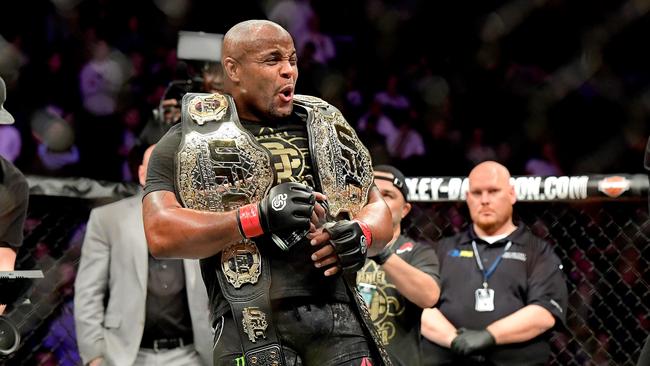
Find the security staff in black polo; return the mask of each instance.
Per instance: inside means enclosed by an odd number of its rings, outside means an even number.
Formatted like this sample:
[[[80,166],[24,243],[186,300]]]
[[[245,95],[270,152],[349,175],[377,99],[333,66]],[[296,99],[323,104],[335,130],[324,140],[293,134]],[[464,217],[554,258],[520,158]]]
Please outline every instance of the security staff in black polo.
[[[423,365],[545,365],[550,355],[549,330],[564,322],[567,303],[567,288],[559,260],[546,242],[535,236],[525,226],[513,224],[512,214],[516,196],[510,181],[510,174],[504,166],[488,160],[476,166],[469,175],[469,189],[466,200],[472,221],[468,229],[452,237],[440,240],[436,248],[440,263],[441,293],[439,302],[435,308],[425,310],[422,315]]]

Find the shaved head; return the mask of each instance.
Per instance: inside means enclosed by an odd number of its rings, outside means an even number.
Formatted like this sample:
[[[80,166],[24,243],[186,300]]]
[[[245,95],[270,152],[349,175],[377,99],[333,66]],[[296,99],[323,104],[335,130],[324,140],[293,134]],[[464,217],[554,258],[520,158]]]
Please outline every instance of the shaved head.
[[[247,20],[237,24],[228,30],[224,37],[222,48],[222,64],[227,57],[238,59],[242,58],[245,54],[256,49],[256,44],[264,41],[270,36],[274,38],[281,36],[292,37],[286,30],[276,23],[266,20]]]
[[[507,168],[501,164],[494,161],[485,161],[475,166],[472,170],[469,175],[470,181],[470,187],[472,182],[472,176],[476,177],[474,178],[475,182],[478,176],[490,176],[504,186],[509,185],[509,181],[511,176]]]

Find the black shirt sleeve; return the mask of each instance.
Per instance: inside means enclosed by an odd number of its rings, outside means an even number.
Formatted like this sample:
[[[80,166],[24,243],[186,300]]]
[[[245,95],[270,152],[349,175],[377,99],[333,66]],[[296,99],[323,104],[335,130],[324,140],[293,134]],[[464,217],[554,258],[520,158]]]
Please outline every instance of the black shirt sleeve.
[[[170,129],[161,139],[156,145],[153,151],[148,164],[146,183],[144,189],[145,196],[149,193],[160,190],[175,192],[174,175],[175,158],[181,138],[181,129],[179,123]]]
[[[535,304],[541,306],[551,312],[555,318],[564,324],[566,317],[566,311],[568,303],[568,295],[565,277],[561,267],[561,262],[547,243],[540,241],[534,244],[535,251],[531,254],[535,257],[530,261],[531,267],[528,282],[527,305]]]
[[[439,263],[437,254],[433,247],[426,243],[415,243],[411,258],[409,261],[412,266],[433,277],[439,287],[440,286]]]
[[[0,246],[7,247],[17,248],[22,245],[23,237],[23,228],[27,210],[29,194],[29,187],[27,182],[22,173],[8,161],[0,156],[0,169],[2,169],[3,177],[0,186]]]

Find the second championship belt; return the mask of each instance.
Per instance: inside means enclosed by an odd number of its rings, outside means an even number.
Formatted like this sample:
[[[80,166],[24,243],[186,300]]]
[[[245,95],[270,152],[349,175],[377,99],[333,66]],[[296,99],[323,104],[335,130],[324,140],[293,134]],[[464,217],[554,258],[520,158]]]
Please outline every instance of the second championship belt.
[[[247,204],[260,201],[268,192],[274,181],[274,173],[271,167],[271,159],[267,150],[256,142],[255,137],[241,126],[233,100],[230,96],[221,94],[186,93],[182,101],[182,137],[176,159],[177,188],[183,205],[192,209],[218,212],[232,210]],[[244,239],[222,250],[220,268],[215,268],[221,291],[228,302],[239,333],[246,365],[280,366],[285,364],[281,346],[272,322],[269,294],[271,276],[269,263],[252,240]]]
[[[307,128],[309,135],[310,150],[318,190],[328,197],[328,213],[331,219],[354,218],[367,203],[369,192],[374,180],[370,153],[361,142],[353,128],[349,125],[338,109],[319,98],[302,95],[295,95],[295,105],[304,108],[307,113]],[[392,365],[383,343],[372,321],[371,316],[366,304],[357,289],[355,276],[345,276],[345,283],[349,294],[352,298],[362,320],[362,324],[367,334],[373,339],[375,347],[371,347],[373,357],[387,366]]]

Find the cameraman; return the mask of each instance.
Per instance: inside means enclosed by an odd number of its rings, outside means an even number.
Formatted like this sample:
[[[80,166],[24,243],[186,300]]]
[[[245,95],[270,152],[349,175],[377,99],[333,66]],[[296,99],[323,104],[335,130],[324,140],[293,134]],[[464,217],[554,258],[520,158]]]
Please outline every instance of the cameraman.
[[[224,74],[220,61],[221,53],[221,42],[222,36],[218,34],[187,32],[179,32],[178,55],[179,60],[178,79],[171,81],[166,88],[158,108],[154,110],[152,118],[148,121],[139,137],[139,143],[146,147],[156,143],[167,131],[172,126],[180,121],[181,113],[181,102],[183,95],[189,92],[199,92],[210,93],[222,91]]]

